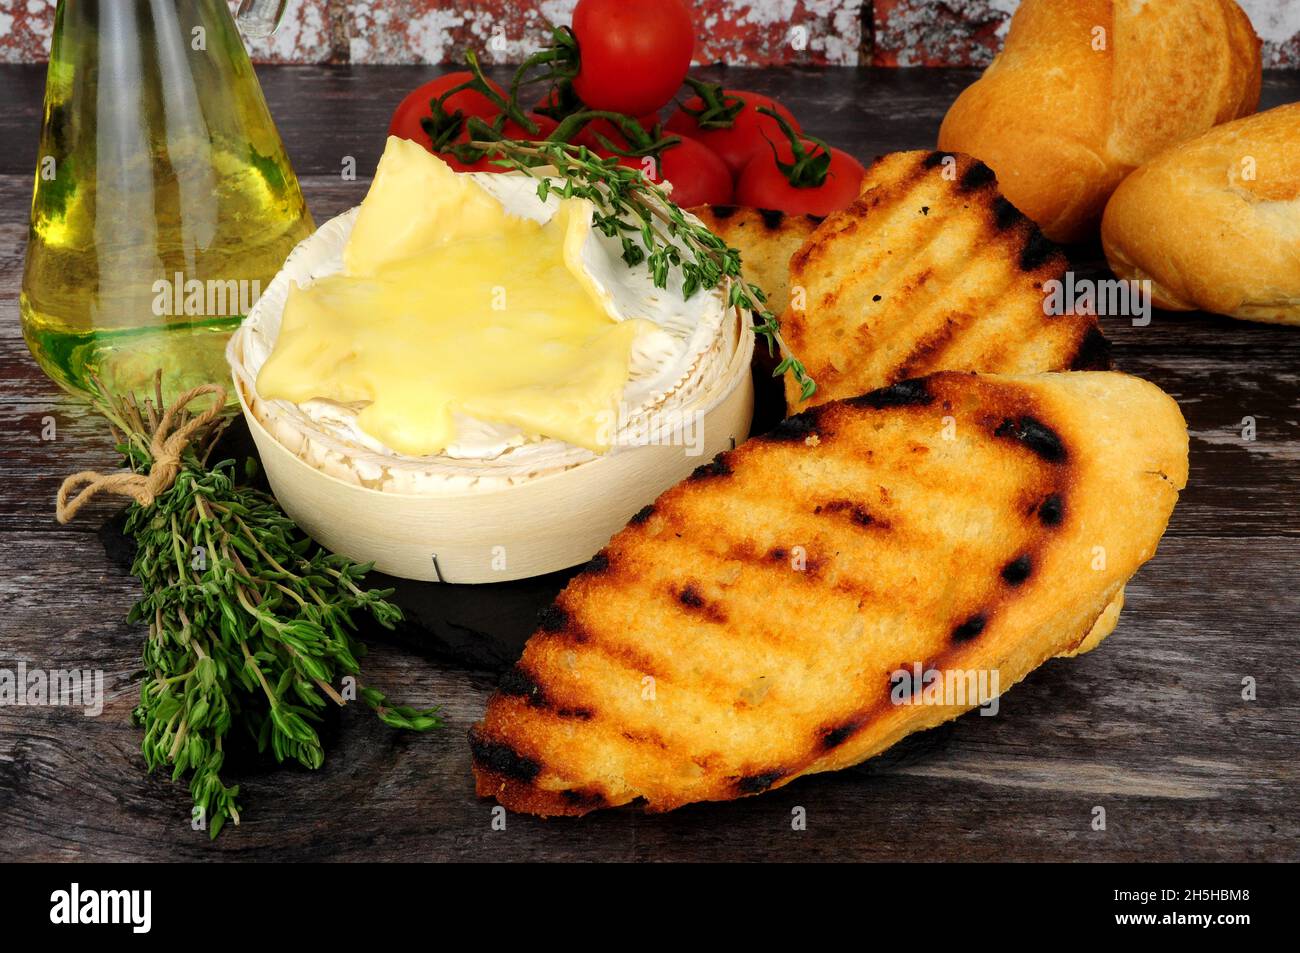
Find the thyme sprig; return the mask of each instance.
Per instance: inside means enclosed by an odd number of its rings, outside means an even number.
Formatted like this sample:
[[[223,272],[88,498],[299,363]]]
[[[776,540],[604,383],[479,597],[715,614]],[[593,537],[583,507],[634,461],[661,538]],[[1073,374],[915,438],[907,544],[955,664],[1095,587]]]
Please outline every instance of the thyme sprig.
[[[224,415],[191,440],[174,483],[149,506],[130,504],[125,529],[138,545],[132,569],[144,592],[128,618],[149,625],[143,655],[144,675],[134,718],[144,731],[142,749],[148,770],[169,769],[174,781],[188,775],[190,793],[214,839],[228,819],[239,823],[238,787],[222,780],[229,732],[237,726],[248,733],[258,751],[314,769],[324,762],[324,750],[315,727],[325,707],[359,697],[390,727],[423,732],[441,725],[437,710],[392,705],[380,691],[356,683],[364,648],[357,636],[354,615],[363,612],[388,629],[401,619],[401,610],[385,600],[392,590],[365,590],[361,584],[369,568],[323,550],[306,537],[267,494],[237,482],[232,459],[207,466],[212,447],[230,416]],[[149,447],[161,421],[161,394],[155,381],[155,400],[115,395],[101,385],[94,405],[109,421],[130,470],[146,474],[153,463]],[[172,415],[177,429],[190,417]]]
[[[815,394],[816,384],[782,340],[777,316],[767,307],[763,290],[743,280],[740,253],[699,223],[689,221],[664,188],[649,181],[640,170],[619,165],[617,158],[602,158],[583,146],[553,141],[525,142],[503,139],[476,138],[465,145],[500,157],[493,164],[527,173],[538,179],[538,196],[544,201],[552,194],[589,199],[594,206],[593,225],[608,237],[620,239],[623,260],[632,268],[645,263],[657,288],[666,288],[671,269],[680,268],[683,296],[688,299],[698,291],[723,286],[729,306],[751,311],[754,332],[766,341],[770,354],[782,354],[772,376],[791,373],[799,385],[803,401]]]

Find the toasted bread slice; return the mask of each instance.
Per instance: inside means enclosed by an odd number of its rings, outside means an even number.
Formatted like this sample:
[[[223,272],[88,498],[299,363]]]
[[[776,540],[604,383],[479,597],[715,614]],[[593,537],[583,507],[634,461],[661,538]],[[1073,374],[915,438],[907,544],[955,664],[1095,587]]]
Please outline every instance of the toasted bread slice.
[[[750,283],[757,285],[767,295],[767,307],[777,315],[782,315],[789,303],[790,257],[803,245],[822,221],[821,217],[809,215],[792,215],[777,211],[740,206],[706,206],[690,209],[708,228],[741,253],[742,276]]]
[[[853,396],[938,369],[1020,373],[1109,367],[1108,348],[1093,316],[1048,315],[1043,283],[1064,276],[1066,257],[1000,194],[990,168],[967,156],[944,153],[906,152],[887,155],[870,166],[858,201],[826,219],[791,259],[791,301],[781,317],[782,335],[819,386],[810,402],[802,402],[792,376],[786,379],[787,401],[792,413],[812,404]]]
[[[1154,552],[1187,475],[1187,429],[1175,402],[1150,383],[1114,372],[1008,377],[944,373],[810,409],[706,465],[640,512],[558,597],[470,735],[478,792],[516,811],[568,816],[643,799],[651,810],[760,793],[806,774],[842,768],[875,755],[910,733],[948,720],[982,701],[908,705],[892,699],[894,673],[917,666],[955,674],[985,671],[987,684],[1003,692],[1048,658],[1086,648],[1112,628],[1122,586]]]

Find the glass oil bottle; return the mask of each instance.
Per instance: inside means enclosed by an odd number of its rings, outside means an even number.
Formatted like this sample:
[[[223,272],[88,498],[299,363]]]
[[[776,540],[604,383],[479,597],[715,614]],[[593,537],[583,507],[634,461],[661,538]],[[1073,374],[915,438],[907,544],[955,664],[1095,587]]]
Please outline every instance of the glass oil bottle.
[[[24,338],[45,373],[70,392],[87,392],[95,376],[115,392],[150,392],[154,372],[161,368],[166,399],[196,384],[230,379],[223,355],[226,339],[283,263],[287,253],[315,227],[225,0],[58,0],[20,306]],[[246,3],[264,14],[266,4]]]

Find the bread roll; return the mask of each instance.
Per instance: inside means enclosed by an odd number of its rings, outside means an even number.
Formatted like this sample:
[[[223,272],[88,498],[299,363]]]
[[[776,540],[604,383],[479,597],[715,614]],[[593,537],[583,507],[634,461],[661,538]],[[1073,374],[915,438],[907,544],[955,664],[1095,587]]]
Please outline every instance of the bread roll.
[[[1004,48],[981,78],[958,97],[941,126],[939,148],[971,154],[992,166],[1008,199],[1033,219],[1052,240],[1079,241],[1092,233],[1109,196],[1131,170],[1169,146],[1192,138],[1215,125],[1255,111],[1261,80],[1260,44],[1245,13],[1231,0],[1025,0],[1014,15]]]
[[[1122,278],[1151,279],[1154,304],[1174,310],[1201,309],[1248,320],[1300,324],[1300,104],[1291,104],[1215,128],[1198,138],[1163,153],[1126,178],[1107,205],[1102,227],[1102,242],[1111,268]]]

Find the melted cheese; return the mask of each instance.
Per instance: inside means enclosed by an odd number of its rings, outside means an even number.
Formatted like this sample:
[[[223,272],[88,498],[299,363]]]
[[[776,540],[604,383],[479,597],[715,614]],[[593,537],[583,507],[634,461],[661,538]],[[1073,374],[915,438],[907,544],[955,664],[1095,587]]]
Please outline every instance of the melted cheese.
[[[291,284],[277,341],[256,379],[260,395],[300,403],[320,399],[363,406],[355,419],[360,429],[396,452],[417,456],[436,454],[456,438],[456,415],[509,424],[537,437],[553,437],[599,453],[611,445],[620,397],[628,381],[631,346],[648,322],[620,317],[582,264],[582,247],[591,233],[592,206],[584,200],[564,200],[546,223],[508,214],[496,198],[413,143],[391,138],[343,255],[344,272],[318,279],[306,287]]]

